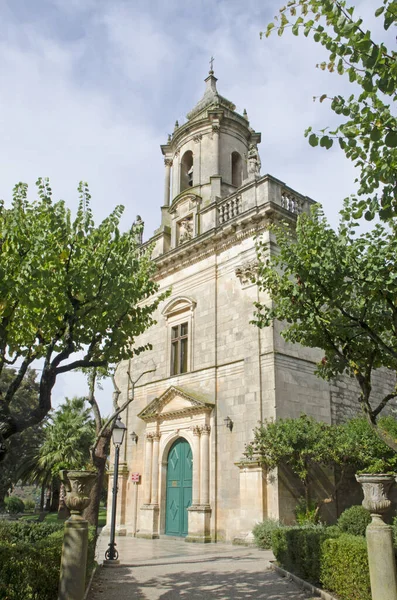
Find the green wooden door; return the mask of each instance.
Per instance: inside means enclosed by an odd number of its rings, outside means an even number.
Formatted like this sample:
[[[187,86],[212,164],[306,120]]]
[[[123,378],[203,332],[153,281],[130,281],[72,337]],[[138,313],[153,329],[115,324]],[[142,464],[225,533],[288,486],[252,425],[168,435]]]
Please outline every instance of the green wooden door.
[[[169,535],[178,536],[186,536],[188,532],[188,513],[187,508],[191,505],[192,497],[192,452],[189,444],[184,438],[179,438],[172,446],[168,455],[166,502],[166,520],[165,533]]]

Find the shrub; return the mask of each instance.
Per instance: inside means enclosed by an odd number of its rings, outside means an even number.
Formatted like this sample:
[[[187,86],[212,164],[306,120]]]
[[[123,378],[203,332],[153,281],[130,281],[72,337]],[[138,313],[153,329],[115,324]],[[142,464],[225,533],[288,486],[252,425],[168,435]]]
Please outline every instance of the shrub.
[[[333,531],[325,526],[311,526],[302,527],[284,527],[273,531],[272,536],[272,546],[273,552],[277,560],[283,567],[301,577],[314,583],[318,583],[320,580],[322,544],[326,539],[339,535],[338,531]]]
[[[309,502],[309,506],[307,503],[305,498],[301,497],[298,501],[295,508],[294,512],[296,520],[299,525],[305,525],[316,524],[318,521],[318,516],[317,503],[313,501]]]
[[[6,510],[9,514],[16,514],[24,512],[25,507],[24,503],[19,497],[15,496],[9,496],[4,499],[4,502]]]
[[[365,531],[367,526],[371,521],[370,512],[360,505],[356,506],[353,506],[345,510],[340,516],[338,520],[338,526],[342,532],[357,536],[365,536]]]
[[[322,548],[321,582],[324,587],[338,595],[342,600],[371,600],[369,572],[366,541],[363,537],[344,534],[336,539],[329,539],[324,541]]]
[[[0,541],[15,544],[22,542],[31,543],[35,543],[42,539],[47,538],[50,534],[63,529],[64,525],[63,523],[44,523],[21,521],[0,521]]]
[[[35,509],[36,504],[35,504],[34,500],[30,500],[28,499],[24,501],[25,507],[25,512],[33,512]]]
[[[47,524],[36,524],[37,527],[47,531],[46,537],[41,539],[35,543],[23,542],[14,543],[6,542],[0,544],[0,597],[9,600],[52,600],[57,597],[63,536],[63,531],[59,529],[50,533]],[[88,579],[94,565],[94,559],[96,536],[94,527],[89,529],[89,537],[86,575]]]
[[[278,529],[281,525],[278,520],[270,519],[265,519],[264,521],[256,524],[253,529],[252,532],[254,536],[256,546],[262,549],[271,549],[272,545],[272,532],[276,529]]]

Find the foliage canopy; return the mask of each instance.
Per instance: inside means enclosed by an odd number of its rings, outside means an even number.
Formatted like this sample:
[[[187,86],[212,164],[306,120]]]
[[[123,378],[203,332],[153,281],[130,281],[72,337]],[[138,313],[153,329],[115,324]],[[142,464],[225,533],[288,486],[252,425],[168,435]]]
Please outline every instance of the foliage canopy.
[[[38,199],[30,202],[27,197],[27,184],[15,185],[11,207],[0,202],[0,375],[5,366],[15,366],[15,375],[6,390],[2,391],[0,399],[0,442],[42,420],[51,408],[51,393],[58,375],[82,367],[101,367],[106,369],[146,348],[134,348],[134,339],[153,323],[153,313],[160,299],[156,294],[158,287],[152,278],[155,267],[148,252],[142,252],[140,242],[143,224],[134,224],[128,233],[120,233],[119,222],[123,209],[120,205],[97,227],[94,222],[87,184],[81,183],[79,187],[79,206],[74,220],[63,201],[53,202],[48,179],[39,179],[37,183]],[[27,372],[35,363],[40,373],[36,407],[21,416],[13,410],[12,401]]]
[[[347,98],[341,95],[329,98],[325,92],[319,98],[320,102],[329,101],[332,111],[341,118],[341,123],[330,132],[328,127],[319,132],[313,132],[310,126],[306,132],[310,144],[330,149],[336,140],[348,159],[358,168],[359,174],[356,180],[359,184],[357,195],[345,209],[357,218],[363,215],[370,221],[377,215],[386,220],[397,214],[397,191],[395,174],[397,167],[397,119],[393,105],[397,97],[397,52],[389,50],[384,42],[380,40],[367,29],[362,19],[356,16],[355,7],[346,0],[291,0],[279,10],[279,15],[267,27],[265,35],[269,36],[273,30],[280,36],[289,28],[296,37],[300,33],[322,45],[329,53],[328,60],[316,65],[321,69],[336,73],[347,78],[352,85],[353,93]],[[382,19],[384,31],[397,24],[397,2],[393,0],[384,0],[374,12],[376,18]]]

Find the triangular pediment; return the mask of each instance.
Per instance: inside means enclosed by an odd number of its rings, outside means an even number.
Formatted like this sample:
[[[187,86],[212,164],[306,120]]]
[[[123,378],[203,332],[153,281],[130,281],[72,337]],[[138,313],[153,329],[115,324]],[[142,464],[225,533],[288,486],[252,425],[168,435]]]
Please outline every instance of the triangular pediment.
[[[167,419],[178,418],[184,415],[197,414],[205,412],[211,412],[215,405],[202,395],[191,392],[175,386],[171,386],[160,396],[151,401],[146,408],[139,413],[138,417],[145,421],[151,421],[159,419]]]

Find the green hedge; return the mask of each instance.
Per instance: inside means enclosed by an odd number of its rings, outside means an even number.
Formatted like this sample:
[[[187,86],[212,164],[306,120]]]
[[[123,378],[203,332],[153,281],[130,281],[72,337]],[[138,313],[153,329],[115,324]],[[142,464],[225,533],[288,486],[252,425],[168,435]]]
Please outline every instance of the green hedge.
[[[1,538],[0,549],[0,597],[9,600],[53,600],[57,597],[63,536],[63,530],[49,532],[48,527],[43,527],[44,524],[38,524],[43,530],[47,530],[46,537],[32,544],[25,540],[12,543]],[[95,565],[94,560],[96,536],[94,527],[89,529],[89,541],[87,563],[87,579]]]
[[[366,540],[362,537],[344,534],[336,539],[329,539],[324,542],[322,548],[321,582],[324,587],[337,595],[343,600],[371,600],[370,584]]]
[[[63,531],[64,523],[54,523],[19,521],[0,521],[0,543],[6,542],[13,544],[23,542],[35,543],[42,539],[46,538],[51,534],[57,531]]]
[[[286,527],[275,530],[272,534],[272,548],[277,560],[284,568],[302,578],[315,584],[320,584],[328,590],[337,594],[340,600],[371,600],[366,541],[364,537],[342,533],[338,527],[319,527]]]
[[[311,526],[303,527],[295,526],[279,528],[272,533],[272,550],[278,562],[289,571],[306,580],[316,583],[320,582],[322,547],[323,542],[330,537],[338,536],[340,531],[333,528],[329,531],[325,526]]]

